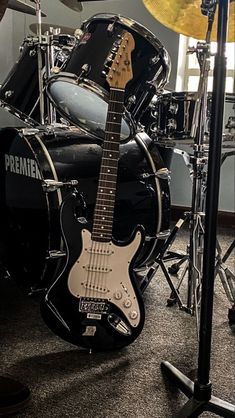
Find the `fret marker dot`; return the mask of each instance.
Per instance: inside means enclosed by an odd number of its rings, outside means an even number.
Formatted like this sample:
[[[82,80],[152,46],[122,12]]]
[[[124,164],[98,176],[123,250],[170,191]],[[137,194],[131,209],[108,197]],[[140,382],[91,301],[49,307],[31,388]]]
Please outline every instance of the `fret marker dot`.
[[[110,195],[111,194],[114,192],[110,191]]]
[[[111,139],[113,140],[114,138],[112,135]]]
[[[107,171],[108,172],[110,172],[109,168]]]
[[[103,207],[103,210],[106,210],[106,207]]]
[[[112,157],[112,154],[109,154],[109,157]]]
[[[105,217],[102,217],[102,220],[105,220]]]
[[[100,234],[100,237],[103,237],[103,234]]]
[[[104,229],[104,226],[101,226],[101,229]]]
[[[114,115],[113,120],[116,120],[116,117]]]

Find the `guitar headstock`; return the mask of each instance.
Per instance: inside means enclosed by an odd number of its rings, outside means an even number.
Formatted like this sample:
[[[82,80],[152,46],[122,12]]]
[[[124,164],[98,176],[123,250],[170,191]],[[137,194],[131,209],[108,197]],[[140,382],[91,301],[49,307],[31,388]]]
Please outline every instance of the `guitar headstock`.
[[[111,88],[124,89],[129,80],[133,79],[133,75],[131,61],[131,52],[135,49],[135,44],[133,36],[129,32],[125,32],[122,36],[121,42],[119,46],[112,64],[107,76],[107,82]]]

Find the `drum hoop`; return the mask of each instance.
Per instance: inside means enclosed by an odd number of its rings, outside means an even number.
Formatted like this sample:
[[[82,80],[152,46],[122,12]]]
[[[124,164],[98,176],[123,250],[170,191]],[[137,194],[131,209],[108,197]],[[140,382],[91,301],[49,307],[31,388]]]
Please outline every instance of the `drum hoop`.
[[[61,72],[60,74],[54,75],[47,81],[46,86],[46,91],[49,98],[55,107],[58,108],[58,104],[56,102],[53,98],[48,89],[51,83],[54,83],[58,81],[62,81],[82,87],[95,94],[102,99],[108,104],[109,102],[109,96],[107,91],[95,82],[91,80],[86,78],[82,79],[80,83],[78,78],[75,74],[71,74],[66,72]],[[123,118],[129,126],[130,130],[130,136],[125,140],[128,140],[135,135],[136,129],[136,125],[132,117],[130,112],[125,109],[123,116]],[[96,134],[78,125],[83,132],[87,132],[94,137],[97,138]],[[67,118],[68,116],[63,111],[59,111]]]
[[[171,67],[171,61],[169,53],[163,45],[154,34],[153,32],[152,32],[141,24],[133,19],[121,15],[117,15],[106,13],[98,13],[83,22],[81,29],[83,30],[88,28],[89,24],[93,21],[98,20],[109,20],[120,23],[126,26],[145,38],[154,48],[158,50],[163,61],[165,60],[166,68],[167,69],[166,73],[166,77],[167,81],[170,73]]]
[[[148,254],[147,257],[144,262],[146,265],[149,260],[150,260],[153,253],[157,245],[158,240],[157,236],[161,230],[161,226],[163,218],[162,216],[163,212],[162,203],[162,192],[159,179],[157,178],[156,173],[156,168],[152,157],[146,145],[146,140],[150,140],[151,142],[151,138],[144,132],[140,132],[136,134],[135,139],[136,143],[139,145],[143,152],[153,172],[155,184],[156,193],[157,207],[156,218],[157,222],[156,229],[156,233],[154,241]]]
[[[160,100],[157,101],[159,102],[157,103],[161,102],[161,99],[167,98],[171,99],[182,100],[180,101],[189,100],[196,100],[197,91],[174,91],[172,92],[164,93],[159,96]],[[230,92],[226,92],[225,95],[225,101],[228,103],[234,103],[235,101],[235,93]],[[211,99],[212,97],[212,92],[208,92],[207,94],[207,98]]]

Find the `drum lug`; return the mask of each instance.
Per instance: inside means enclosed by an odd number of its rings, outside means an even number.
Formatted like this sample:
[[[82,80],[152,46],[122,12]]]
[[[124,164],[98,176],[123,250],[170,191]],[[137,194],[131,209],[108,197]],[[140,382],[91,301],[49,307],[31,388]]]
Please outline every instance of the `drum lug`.
[[[5,92],[5,97],[6,99],[11,98],[12,98],[13,94],[14,96],[14,91],[13,90],[9,90]]]
[[[159,240],[164,240],[168,238],[170,234],[170,230],[164,230],[166,231],[162,231],[157,234],[155,235],[157,236],[145,236],[145,241],[148,242],[152,240],[161,239]]]
[[[164,240],[168,238],[171,232],[170,230],[164,230],[166,231],[162,231],[158,233],[156,237],[161,240]]]
[[[152,174],[148,173],[144,173],[141,175],[143,179],[146,179],[153,176],[164,180],[170,180],[170,174],[171,172],[166,168],[162,168]]]
[[[58,250],[50,250],[52,251],[48,251],[48,254],[46,258],[48,260],[52,259],[56,259],[61,258],[66,256],[66,252]]]
[[[33,129],[29,128],[25,128],[21,130],[23,131],[22,132],[24,136],[29,136],[34,135],[39,133],[39,129],[35,128],[36,129],[32,128]]]
[[[73,187],[78,185],[78,181],[77,180],[73,180],[65,182],[58,181],[50,179],[46,179],[44,180],[42,185],[43,189],[46,193],[53,192],[62,187],[67,186]]]
[[[170,180],[170,174],[171,172],[166,168],[163,168],[159,169],[159,170],[155,172],[155,176],[158,178],[165,180]]]

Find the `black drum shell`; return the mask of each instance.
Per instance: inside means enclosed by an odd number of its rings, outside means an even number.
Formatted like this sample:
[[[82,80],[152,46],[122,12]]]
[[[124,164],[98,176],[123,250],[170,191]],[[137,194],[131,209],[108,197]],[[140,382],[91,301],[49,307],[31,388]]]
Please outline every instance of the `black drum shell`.
[[[84,216],[88,221],[88,227],[91,227],[95,201],[102,148],[102,144],[99,139],[90,137],[80,131],[63,130],[52,133],[40,132],[36,134],[29,131],[27,135],[14,129],[5,129],[0,132],[0,176],[1,210],[3,214],[0,225],[2,233],[1,237],[2,259],[10,273],[20,284],[28,289],[32,287],[46,287],[58,274],[65,262],[65,258],[53,259],[48,259],[49,255],[56,251],[64,251],[59,219],[59,208],[62,201],[71,190],[68,186],[56,191],[46,193],[42,186],[43,180],[56,178],[60,181],[78,180],[78,188],[80,195],[77,211],[79,217]],[[161,214],[159,215],[155,177],[147,156],[134,139],[121,144],[117,188],[117,196],[114,217],[113,235],[115,239],[123,241],[129,238],[136,225],[140,224],[144,226],[147,236],[155,238],[157,230],[157,225],[161,216],[160,231],[169,229],[170,213],[170,199],[168,183],[165,179],[160,181]],[[151,239],[146,242],[137,262],[138,266],[152,263],[154,258],[153,248],[155,252],[162,242]],[[150,138],[145,135],[144,146],[154,162],[156,171],[164,166],[156,148]],[[27,175],[19,174],[19,158],[29,166]]]
[[[137,123],[145,109],[158,89],[161,89],[167,83],[171,67],[170,62],[170,58],[166,50],[157,38],[149,31],[141,25],[131,19],[110,14],[99,14],[94,16],[82,25],[82,29],[84,33],[82,37],[73,51],[62,72],[52,77],[47,84],[47,93],[57,110],[59,112],[72,123],[83,128],[79,117],[76,113],[78,107],[83,105],[83,98],[79,96],[79,89],[76,90],[76,85],[80,86],[84,82],[84,89],[88,88],[95,94],[99,95],[105,102],[107,100],[110,88],[106,79],[111,63],[112,49],[117,46],[123,32],[127,30],[133,35],[135,43],[135,47],[131,54],[133,77],[125,87],[125,97],[124,102],[131,129],[133,122]],[[69,88],[68,84],[74,84],[74,90],[68,92],[66,98],[66,84]],[[103,133],[96,131],[96,135],[103,137]],[[71,94],[75,96],[76,100],[71,100]],[[88,122],[86,129],[91,133]],[[56,91],[56,81],[60,82]],[[60,83],[64,83],[64,91]],[[89,114],[89,108],[86,113]]]
[[[22,50],[19,58],[10,71],[0,89],[0,99],[14,108],[27,115],[31,114],[32,118],[39,120],[39,111],[38,107],[32,112],[33,109],[38,99],[39,95],[38,70],[37,46],[33,44],[23,43]]]
[[[196,100],[196,92],[172,92],[157,96],[156,95],[155,102],[148,107],[142,117],[140,122],[145,128],[146,133],[152,138],[158,139],[165,138],[182,140],[191,138],[191,131]],[[234,116],[235,98],[234,93],[225,93],[225,104],[224,127],[223,132],[226,133],[226,126],[229,116]],[[206,132],[209,133],[210,129],[210,120],[211,112],[212,94],[208,92],[207,99],[207,107]]]

